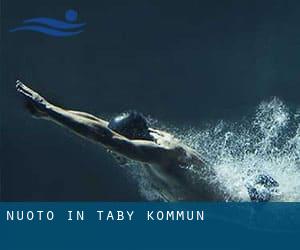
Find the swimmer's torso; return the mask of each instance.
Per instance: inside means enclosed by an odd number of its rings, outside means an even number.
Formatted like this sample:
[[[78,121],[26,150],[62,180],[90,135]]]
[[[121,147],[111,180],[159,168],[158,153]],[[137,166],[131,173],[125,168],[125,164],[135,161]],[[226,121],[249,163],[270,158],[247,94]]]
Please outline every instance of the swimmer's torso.
[[[181,144],[179,140],[178,140],[168,133],[156,130],[153,130],[152,135],[156,143],[162,146],[175,149],[171,151],[174,155],[166,158],[174,159],[175,160],[166,162],[162,165],[150,165],[146,168],[149,174],[152,182],[156,184],[158,189],[164,196],[168,196],[170,200],[224,200],[224,197],[214,191],[217,187],[212,187],[207,178],[207,176],[201,176],[201,171],[206,166],[199,166],[195,165],[191,166],[193,150]]]

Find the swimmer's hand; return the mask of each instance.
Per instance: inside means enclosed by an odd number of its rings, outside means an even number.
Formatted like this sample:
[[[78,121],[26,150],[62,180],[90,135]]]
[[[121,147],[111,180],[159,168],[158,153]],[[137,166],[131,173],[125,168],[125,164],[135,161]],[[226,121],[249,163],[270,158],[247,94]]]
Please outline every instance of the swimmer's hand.
[[[34,117],[39,118],[47,116],[46,112],[45,111],[47,107],[49,104],[44,98],[34,91],[28,87],[19,80],[17,80],[16,83],[16,89],[25,99],[25,103],[26,107],[28,110]]]

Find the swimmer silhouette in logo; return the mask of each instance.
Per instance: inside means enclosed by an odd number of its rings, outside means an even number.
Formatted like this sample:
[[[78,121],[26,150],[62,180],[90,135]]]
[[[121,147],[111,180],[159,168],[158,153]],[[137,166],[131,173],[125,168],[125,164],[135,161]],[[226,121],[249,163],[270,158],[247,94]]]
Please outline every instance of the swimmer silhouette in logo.
[[[141,114],[137,112],[125,112],[108,121],[87,113],[83,112],[66,109],[53,105],[40,95],[18,80],[16,86],[17,91],[25,98],[28,109],[35,118],[44,119],[57,123],[69,129],[79,135],[87,139],[100,144],[110,151],[126,159],[133,160],[142,163],[140,167],[146,168],[153,178],[155,185],[159,185],[162,199],[166,201],[187,200],[226,201],[230,199],[219,186],[214,169],[209,163],[205,161],[197,151],[185,145],[172,135],[164,131],[150,127],[146,118]],[[272,196],[277,192],[278,183],[268,175],[264,174],[258,176],[256,182],[247,184],[247,190],[252,201],[267,201],[272,200]],[[190,174],[188,170],[190,165],[198,168],[204,176],[209,177],[197,182],[191,181]]]
[[[50,36],[59,37],[64,37],[73,36],[79,34],[83,32],[83,28],[85,25],[85,23],[75,23],[78,18],[78,13],[74,10],[70,9],[65,12],[65,20],[61,20],[45,17],[41,17],[23,20],[23,25],[10,30],[10,32],[25,31],[32,31],[42,33]]]

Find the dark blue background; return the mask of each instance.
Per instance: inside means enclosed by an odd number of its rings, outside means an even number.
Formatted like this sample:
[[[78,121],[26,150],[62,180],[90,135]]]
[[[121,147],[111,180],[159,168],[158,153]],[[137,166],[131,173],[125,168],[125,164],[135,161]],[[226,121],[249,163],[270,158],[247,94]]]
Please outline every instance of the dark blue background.
[[[173,126],[194,126],[210,120],[229,119],[239,119],[263,100],[275,95],[287,102],[297,106],[300,102],[299,94],[300,58],[299,1],[275,0],[257,0],[165,1],[136,0],[130,1],[94,1],[90,0],[74,1],[60,0],[40,1],[1,0],[1,7],[1,179],[1,200],[141,200],[135,184],[102,148],[71,135],[65,130],[46,122],[31,119],[22,107],[22,102],[14,90],[15,80],[19,78],[40,92],[51,101],[64,107],[86,111],[107,118],[123,110],[136,109]],[[77,36],[66,38],[55,38],[32,32],[8,33],[9,29],[19,26],[22,20],[41,16],[62,19],[67,9],[78,10],[78,22],[87,22],[85,31]]]

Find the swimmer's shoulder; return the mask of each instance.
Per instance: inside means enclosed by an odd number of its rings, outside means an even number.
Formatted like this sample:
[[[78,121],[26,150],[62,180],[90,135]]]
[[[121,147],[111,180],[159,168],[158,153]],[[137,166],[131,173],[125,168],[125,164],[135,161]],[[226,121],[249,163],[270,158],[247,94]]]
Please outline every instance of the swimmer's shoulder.
[[[183,144],[179,143],[178,144],[174,144],[170,149],[171,158],[177,162],[178,162],[179,165],[184,166],[193,165],[197,165],[202,166],[206,164],[203,158],[197,151]]]

